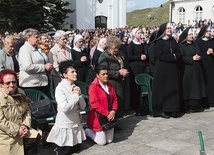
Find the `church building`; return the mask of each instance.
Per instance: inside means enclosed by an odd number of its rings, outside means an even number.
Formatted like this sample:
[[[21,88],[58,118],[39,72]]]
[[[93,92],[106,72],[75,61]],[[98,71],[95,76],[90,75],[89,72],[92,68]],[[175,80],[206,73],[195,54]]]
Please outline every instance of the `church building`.
[[[66,19],[66,22],[68,22],[68,27],[72,29],[93,29],[99,27],[104,28],[115,29],[113,28],[125,27],[126,23],[126,0],[67,0],[71,3],[69,7],[70,9],[75,10],[73,13],[69,14],[69,18]]]
[[[177,23],[181,22],[183,24],[188,25],[195,21],[203,20],[204,21],[210,21],[214,22],[214,0],[170,0],[170,15],[171,21]]]

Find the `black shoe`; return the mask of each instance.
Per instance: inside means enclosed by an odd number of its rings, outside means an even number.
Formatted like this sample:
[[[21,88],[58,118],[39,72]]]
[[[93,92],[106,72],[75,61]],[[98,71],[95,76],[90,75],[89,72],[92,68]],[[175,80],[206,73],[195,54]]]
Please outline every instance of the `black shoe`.
[[[202,112],[206,109],[203,108],[198,108],[200,109],[189,109],[191,113]]]
[[[86,125],[83,126],[84,131],[86,129],[90,129],[90,127]]]
[[[186,114],[190,114],[191,113],[189,109],[185,111]]]
[[[171,117],[169,116],[164,113],[163,113],[159,116],[166,119],[169,119]]]
[[[136,112],[135,115],[136,116],[141,116],[141,113],[140,112]]]

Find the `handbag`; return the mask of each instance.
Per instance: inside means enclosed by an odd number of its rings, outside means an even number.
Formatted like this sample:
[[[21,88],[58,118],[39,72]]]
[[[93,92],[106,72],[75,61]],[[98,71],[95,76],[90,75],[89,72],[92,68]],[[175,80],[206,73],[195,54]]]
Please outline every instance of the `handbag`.
[[[39,119],[43,118],[47,118],[52,116],[56,114],[56,111],[53,103],[51,99],[47,98],[45,99],[43,99],[39,101],[35,101],[35,102],[29,104],[30,110],[31,108],[31,113],[32,117]]]
[[[108,121],[107,117],[102,115],[103,114],[101,114],[97,112],[96,111],[98,118],[99,122],[102,127],[102,130],[105,131],[106,131],[113,128],[117,125],[119,120],[117,119],[119,118],[116,118],[112,121]],[[108,108],[110,112],[112,109],[112,107],[110,103],[110,95],[106,93],[108,100]]]
[[[96,111],[98,118],[99,122],[102,127],[102,130],[105,131],[109,130],[115,127],[118,123],[118,118],[116,118],[112,121],[108,121],[107,117],[106,117],[102,115],[97,112]]]

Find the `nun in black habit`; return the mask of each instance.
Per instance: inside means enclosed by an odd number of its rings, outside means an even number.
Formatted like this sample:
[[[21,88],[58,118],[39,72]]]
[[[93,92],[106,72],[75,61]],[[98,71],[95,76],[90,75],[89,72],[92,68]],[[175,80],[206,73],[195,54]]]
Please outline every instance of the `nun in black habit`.
[[[211,27],[206,25],[200,31],[197,37],[197,39],[196,43],[198,44],[202,58],[202,67],[204,75],[205,82],[207,94],[207,102],[205,102],[204,106],[209,107],[209,106],[213,107],[214,105],[214,93],[213,95],[214,89],[214,43],[212,39],[211,38]]]
[[[198,46],[194,41],[193,32],[191,28],[186,28],[180,36],[179,39],[179,45],[183,58],[183,76],[182,74],[183,80],[182,79],[183,85],[183,98],[185,106],[185,111],[186,113],[195,112],[199,112],[204,110],[202,107],[202,99],[206,97],[206,90],[201,65],[201,60],[200,51]]]
[[[155,55],[156,59],[154,75],[152,94],[152,100],[154,117],[162,117],[168,119],[170,116],[175,117],[181,116],[179,114],[181,102],[181,88],[180,67],[180,63],[182,59],[182,57],[177,42],[171,37],[172,33],[171,23],[165,23],[160,26],[158,33],[155,45],[156,46]]]
[[[156,47],[155,46],[155,42],[157,34],[158,31],[154,31],[151,35],[149,39],[148,47],[148,51],[147,53],[149,54],[147,54],[149,58],[149,73],[152,77],[154,75],[155,61],[155,51]]]

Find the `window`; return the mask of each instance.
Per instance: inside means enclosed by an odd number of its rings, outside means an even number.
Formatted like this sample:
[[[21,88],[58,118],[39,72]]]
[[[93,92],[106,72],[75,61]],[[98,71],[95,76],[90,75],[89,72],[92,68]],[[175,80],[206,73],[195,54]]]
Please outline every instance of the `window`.
[[[103,16],[96,16],[95,19],[95,27],[98,28],[96,27],[105,28],[107,27],[107,17]]]
[[[195,17],[198,22],[200,19],[202,19],[202,16],[203,10],[201,6],[197,6],[195,10]]]
[[[185,23],[185,9],[182,7],[183,8],[179,8],[178,12],[179,10],[179,22],[181,23]]]

